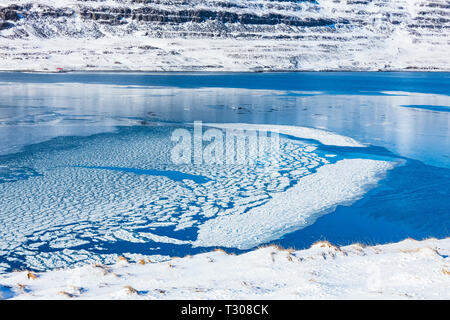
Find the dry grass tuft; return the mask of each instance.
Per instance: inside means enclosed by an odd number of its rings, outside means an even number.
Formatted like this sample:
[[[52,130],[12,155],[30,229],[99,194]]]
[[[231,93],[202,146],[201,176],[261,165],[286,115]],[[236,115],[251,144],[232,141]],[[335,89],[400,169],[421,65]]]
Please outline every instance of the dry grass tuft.
[[[83,292],[83,288],[75,286],[72,286],[73,291],[77,294],[82,294]]]
[[[123,262],[128,262],[128,259],[127,258],[122,256],[118,256],[117,261],[120,262],[125,261]]]
[[[400,249],[400,252],[405,253],[415,253],[419,252],[422,248],[416,248],[414,249]]]
[[[20,283],[16,284],[17,288],[19,289],[21,293],[25,293],[27,289],[26,285],[22,284],[18,284]]]
[[[106,275],[111,273],[111,269],[106,266],[100,264],[96,264],[95,263],[94,268],[98,268],[102,270],[103,270],[103,275]]]
[[[319,246],[321,248],[326,248],[333,249],[337,251],[338,251],[341,249],[339,248],[328,241],[317,241],[310,247]]]
[[[275,251],[285,251],[286,249],[278,245],[274,244],[271,244],[267,245],[261,245],[256,248],[259,249],[263,249],[270,248],[274,250]]]
[[[399,250],[403,253],[417,253],[422,252],[431,251],[437,254],[439,254],[439,252],[435,249],[427,247],[418,247],[420,248],[410,249],[405,249]]]
[[[29,271],[27,274],[27,278],[31,280],[35,280],[39,277],[37,275]]]
[[[139,264],[143,265],[147,264],[146,263],[144,259],[140,259],[138,262]]]
[[[74,295],[68,292],[65,291],[61,291],[57,293],[60,295],[61,295],[65,296],[69,298],[73,298],[74,296]]]
[[[450,270],[448,270],[444,268],[443,267],[442,272],[444,275],[450,275]]]
[[[132,287],[128,285],[123,287],[126,289],[126,290],[128,294],[138,294],[138,291]]]
[[[227,252],[220,248],[216,248],[215,250],[214,248],[214,252],[224,253],[225,254],[229,254]]]
[[[298,258],[293,254],[295,253],[295,249],[293,248],[289,248],[285,250],[287,254],[287,259],[290,263],[291,262],[295,259],[293,258]]]
[[[272,248],[276,251],[284,251],[286,250],[282,247],[278,245],[270,245],[272,246],[268,246]]]

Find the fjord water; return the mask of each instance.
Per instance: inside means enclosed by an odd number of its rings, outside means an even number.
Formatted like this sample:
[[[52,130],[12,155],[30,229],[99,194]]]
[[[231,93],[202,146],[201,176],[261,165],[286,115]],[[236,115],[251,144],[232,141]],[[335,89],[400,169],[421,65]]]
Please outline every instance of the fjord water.
[[[179,227],[202,219],[167,213],[167,221],[177,220],[178,227],[172,227],[170,223],[146,226],[149,204],[139,204],[157,188],[168,194],[158,194],[153,210],[183,212],[176,197],[171,196],[178,180],[191,176],[192,182],[200,185],[209,178],[189,171],[178,173],[168,164],[167,145],[173,129],[195,121],[229,123],[277,124],[317,128],[350,137],[368,146],[364,148],[330,146],[314,141],[317,157],[311,155],[311,161],[319,163],[330,154],[334,156],[326,161],[333,163],[344,158],[388,159],[401,162],[360,199],[350,204],[338,206],[335,211],[319,217],[311,224],[285,235],[274,242],[287,247],[303,248],[322,238],[341,245],[355,242],[382,243],[397,241],[407,238],[447,237],[450,233],[450,73],[357,73],[153,74],[70,73],[66,74],[0,73],[0,184],[4,193],[1,200],[0,219],[20,221],[22,212],[29,210],[38,213],[41,217],[11,224],[17,226],[18,230],[0,230],[4,240],[0,246],[0,267],[5,271],[26,266],[41,269],[92,261],[92,257],[108,254],[181,255],[204,251],[205,247],[194,247],[191,242],[196,238],[196,229]],[[64,224],[64,214],[83,207],[87,210],[110,210],[116,212],[87,218],[80,214],[80,221]],[[158,179],[147,187],[148,195],[138,189],[145,176],[163,176],[172,181],[163,187]],[[52,177],[53,190],[41,185],[24,184],[43,176]],[[153,234],[148,241],[138,240],[132,232],[133,228]],[[255,178],[255,172],[241,171],[229,180],[239,182],[240,177]],[[194,204],[186,196],[186,207],[202,206],[200,196]],[[76,196],[85,188],[92,188],[88,197],[80,199]],[[286,174],[292,185],[302,177]],[[29,197],[29,203],[14,203],[18,197]],[[13,235],[25,238],[17,245],[12,239]],[[62,222],[55,225],[50,222],[56,215]],[[287,162],[286,171],[293,170],[294,162]],[[15,217],[7,216],[5,211],[18,213]],[[108,205],[95,201],[108,198]],[[136,202],[130,210],[127,202]],[[217,204],[221,208],[228,208],[226,204]],[[283,191],[281,184],[274,187]],[[179,241],[166,241],[165,237]]]

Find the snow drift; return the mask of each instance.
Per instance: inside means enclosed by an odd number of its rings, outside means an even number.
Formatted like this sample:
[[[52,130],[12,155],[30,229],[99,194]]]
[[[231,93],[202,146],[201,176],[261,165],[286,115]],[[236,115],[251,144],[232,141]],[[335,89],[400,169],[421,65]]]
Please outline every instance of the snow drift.
[[[318,242],[309,249],[297,251],[270,246],[237,256],[218,251],[153,263],[145,258],[135,263],[120,258],[117,263],[110,265],[88,265],[83,267],[46,272],[37,274],[25,271],[0,275],[0,299],[164,299],[312,299],[449,299],[450,275],[450,238],[441,240],[431,239],[423,241],[406,240],[396,244],[368,247],[358,244],[338,248],[327,242]]]

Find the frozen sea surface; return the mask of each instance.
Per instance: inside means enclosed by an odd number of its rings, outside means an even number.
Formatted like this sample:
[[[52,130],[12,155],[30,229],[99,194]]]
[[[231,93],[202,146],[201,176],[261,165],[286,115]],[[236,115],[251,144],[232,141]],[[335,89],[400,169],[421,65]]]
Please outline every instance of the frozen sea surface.
[[[415,73],[355,73],[215,74],[70,74],[54,75],[2,73],[0,77],[0,195],[0,271],[25,268],[41,270],[94,262],[111,262],[120,254],[135,259],[143,255],[152,255],[155,260],[195,253],[213,247],[225,247],[231,250],[246,250],[269,241],[302,249],[318,239],[327,239],[338,244],[357,242],[383,243],[408,238],[447,237],[450,226],[450,128],[449,74],[444,73],[429,74]],[[192,121],[198,121],[220,130],[231,128],[278,130],[280,134],[280,164],[276,171],[271,169],[268,159],[246,164],[218,165],[174,164],[171,160],[171,133],[178,128],[193,133]]]

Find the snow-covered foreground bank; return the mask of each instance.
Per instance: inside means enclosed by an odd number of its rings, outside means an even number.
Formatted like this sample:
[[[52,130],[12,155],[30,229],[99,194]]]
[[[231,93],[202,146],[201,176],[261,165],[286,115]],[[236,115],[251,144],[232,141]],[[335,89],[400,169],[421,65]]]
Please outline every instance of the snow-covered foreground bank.
[[[91,299],[288,299],[328,298],[409,299],[450,299],[450,238],[440,240],[434,239],[418,241],[408,239],[399,243],[367,247],[357,244],[338,248],[326,242],[317,243],[307,250],[295,251],[281,249],[273,246],[261,248],[242,255],[231,255],[219,250],[182,258],[175,258],[165,262],[153,263],[147,259],[134,263],[121,259],[114,265],[89,265],[73,269],[56,270],[38,274],[30,273],[26,271],[0,275],[0,292],[4,298],[21,299],[68,299],[72,298]]]

